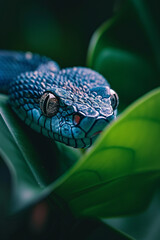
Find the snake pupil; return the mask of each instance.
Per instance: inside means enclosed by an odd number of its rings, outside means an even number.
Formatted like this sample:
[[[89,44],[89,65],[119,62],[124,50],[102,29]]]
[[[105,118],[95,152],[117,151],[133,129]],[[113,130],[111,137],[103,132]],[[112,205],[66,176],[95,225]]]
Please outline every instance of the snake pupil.
[[[43,106],[43,111],[46,116],[47,113],[47,107],[48,103],[47,105],[49,97],[49,96],[48,94],[44,101]]]

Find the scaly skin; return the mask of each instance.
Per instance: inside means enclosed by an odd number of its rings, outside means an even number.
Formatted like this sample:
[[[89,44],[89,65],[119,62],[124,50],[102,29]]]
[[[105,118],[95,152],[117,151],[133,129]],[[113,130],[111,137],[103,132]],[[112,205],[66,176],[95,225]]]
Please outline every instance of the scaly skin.
[[[25,123],[35,130],[55,140],[66,144],[73,147],[80,148],[89,147],[94,141],[106,125],[116,117],[116,109],[113,110],[111,99],[111,92],[109,84],[103,76],[96,72],[90,69],[82,67],[67,68],[60,70],[58,64],[50,59],[45,57],[41,57],[36,54],[5,51],[0,51],[0,88],[1,90],[9,93],[9,102],[16,113]],[[42,97],[46,92],[54,95],[57,100],[57,105],[53,116],[47,116],[44,112],[42,108],[47,106],[45,100],[41,105]]]

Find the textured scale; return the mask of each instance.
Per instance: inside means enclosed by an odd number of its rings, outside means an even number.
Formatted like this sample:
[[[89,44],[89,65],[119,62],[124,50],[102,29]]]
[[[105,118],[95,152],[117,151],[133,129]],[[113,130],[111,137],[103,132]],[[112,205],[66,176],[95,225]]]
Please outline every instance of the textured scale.
[[[114,112],[111,102],[111,97],[110,86],[104,77],[98,73],[90,69],[82,67],[67,68],[60,70],[58,64],[50,59],[36,54],[26,53],[0,51],[0,89],[5,92],[8,91],[10,97],[9,102],[16,113],[25,123],[35,130],[48,137],[50,137],[57,141],[61,142],[73,147],[83,148],[91,146],[91,145],[106,125],[116,117],[116,109]],[[40,107],[40,100],[45,91],[54,94],[58,100],[59,104],[58,110],[54,116],[50,117],[45,116]]]

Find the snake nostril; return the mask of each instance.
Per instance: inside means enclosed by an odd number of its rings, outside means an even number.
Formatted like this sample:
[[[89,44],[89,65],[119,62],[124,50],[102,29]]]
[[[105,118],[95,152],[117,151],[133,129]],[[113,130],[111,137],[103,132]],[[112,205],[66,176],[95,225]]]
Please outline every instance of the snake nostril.
[[[102,131],[98,131],[96,132],[92,135],[89,137],[91,138],[96,136],[100,134]]]

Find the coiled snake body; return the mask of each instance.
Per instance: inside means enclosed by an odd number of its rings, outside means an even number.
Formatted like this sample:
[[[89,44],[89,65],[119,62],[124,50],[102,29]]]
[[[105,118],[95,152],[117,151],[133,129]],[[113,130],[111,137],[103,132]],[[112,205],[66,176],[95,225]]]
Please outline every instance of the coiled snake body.
[[[118,103],[118,95],[111,89],[109,84],[103,76],[89,68],[79,67],[60,69],[57,63],[46,57],[42,57],[37,54],[7,51],[0,51],[0,91],[9,93],[9,102],[12,108],[23,121],[32,128],[37,131],[48,137],[50,137],[57,141],[61,142],[73,147],[80,148],[89,147],[106,125],[116,117],[116,110]]]

